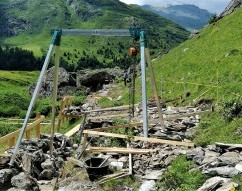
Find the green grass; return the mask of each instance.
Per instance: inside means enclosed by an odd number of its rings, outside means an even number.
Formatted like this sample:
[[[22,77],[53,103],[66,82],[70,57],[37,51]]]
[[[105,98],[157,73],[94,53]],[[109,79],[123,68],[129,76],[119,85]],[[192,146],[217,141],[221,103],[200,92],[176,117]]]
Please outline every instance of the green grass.
[[[162,83],[163,97],[166,98],[176,98],[183,94],[184,90],[184,84],[186,91],[191,91],[191,97],[190,101],[194,99],[210,88],[212,88],[202,98],[207,98],[214,99],[218,102],[228,101],[233,98],[237,98],[235,94],[242,95],[242,89],[239,87],[242,80],[241,76],[242,68],[240,67],[242,56],[241,35],[241,24],[242,8],[219,21],[205,28],[194,38],[183,43],[178,47],[172,50],[166,55],[154,63],[154,68],[155,74],[159,87],[161,86],[160,79],[164,82]],[[217,86],[218,82],[218,88],[209,86]]]
[[[138,189],[141,184],[142,183],[138,180],[133,178],[134,177],[127,176],[127,177],[111,180],[107,182],[102,185],[101,186],[102,190],[105,191],[112,191],[110,190],[122,191],[126,188],[124,187],[130,187],[135,190],[139,190]]]
[[[202,146],[206,146],[208,144],[212,144],[215,142],[221,142],[235,144],[240,144],[242,140],[242,134],[237,134],[235,131],[241,127],[242,119],[242,118],[235,118],[233,121],[229,122],[225,121],[221,113],[219,112],[213,112],[215,113],[206,114],[202,115],[201,122],[198,129],[197,130],[195,138],[195,143]]]
[[[160,181],[161,182],[158,182],[159,191],[168,190],[185,191],[193,191],[197,189],[204,183],[206,178],[199,170],[195,170],[196,165],[191,161],[187,161],[185,156],[184,155],[180,155],[173,161],[171,165],[162,177]]]

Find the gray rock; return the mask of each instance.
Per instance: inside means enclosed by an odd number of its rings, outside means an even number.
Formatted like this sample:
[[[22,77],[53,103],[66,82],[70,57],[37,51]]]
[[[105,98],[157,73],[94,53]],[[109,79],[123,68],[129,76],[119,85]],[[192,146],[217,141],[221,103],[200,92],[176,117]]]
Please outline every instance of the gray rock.
[[[3,169],[1,170],[0,171],[0,185],[3,184],[10,182],[11,179],[13,175],[13,170],[11,169]]]
[[[205,150],[205,157],[216,157],[220,156],[220,153],[206,149]]]
[[[195,155],[196,156],[203,156],[204,155],[204,151],[202,147],[195,147],[197,148],[193,149],[192,150],[187,152],[187,158],[189,159],[193,159]]]
[[[58,157],[55,163],[55,166],[59,169],[63,167],[65,163],[66,162],[62,159],[64,158]]]
[[[2,167],[6,166],[9,161],[10,161],[10,157],[8,156],[0,156],[0,167]]]
[[[44,169],[54,169],[55,168],[54,161],[53,161],[50,159],[46,159],[42,164],[41,162],[41,167]]]
[[[213,177],[207,180],[206,181],[199,189],[196,190],[199,191],[209,191],[214,190],[214,187],[215,189],[218,185],[222,185],[223,183],[227,183],[230,179],[219,177],[215,176],[217,177]]]
[[[241,162],[237,164],[236,164],[235,168],[239,171],[242,172],[242,162]]]
[[[234,166],[240,162],[241,161],[241,157],[238,153],[234,152],[228,152],[223,154],[219,157],[218,158],[221,162],[221,164],[225,166],[226,165],[230,166]]]
[[[200,165],[202,165],[205,157],[200,155],[196,155],[198,156],[194,156],[193,159],[194,162]]]
[[[54,172],[53,171],[49,169],[46,169],[42,171],[39,175],[39,179],[42,180],[49,180],[53,179],[54,175]]]
[[[138,191],[155,191],[156,190],[155,185],[156,184],[154,180],[149,180],[151,181],[145,181],[141,186]]]
[[[160,178],[164,172],[165,171],[159,170],[148,170],[145,172],[145,176],[141,177],[144,179],[151,180],[156,180],[160,179]]]
[[[31,177],[26,175],[23,172],[19,174],[13,177],[12,176],[11,183],[12,185],[18,188],[23,189],[27,191],[38,191],[39,189],[38,185],[36,180]]]
[[[224,183],[222,186],[222,187],[219,188],[215,191],[228,191],[237,190],[235,188],[239,187],[238,186],[238,184],[233,182],[226,182],[228,183]]]
[[[205,157],[202,162],[201,164],[203,165],[204,164],[209,164],[210,167],[211,163],[214,163],[216,160],[218,164],[219,162],[217,158],[218,157]]]
[[[217,167],[213,168],[205,169],[201,172],[204,174],[207,174],[211,176],[214,176],[218,175],[224,177],[232,177],[237,175],[241,173],[233,167],[230,167],[224,166],[222,167]]]

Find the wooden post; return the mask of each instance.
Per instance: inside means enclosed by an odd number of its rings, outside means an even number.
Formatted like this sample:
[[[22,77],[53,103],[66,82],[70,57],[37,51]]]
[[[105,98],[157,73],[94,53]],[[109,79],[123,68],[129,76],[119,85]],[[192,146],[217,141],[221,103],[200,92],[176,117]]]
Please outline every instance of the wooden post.
[[[26,139],[31,139],[31,130],[26,130]]]
[[[9,139],[8,142],[9,148],[13,147],[15,143],[15,137],[13,137]]]
[[[35,130],[36,138],[40,138],[40,130],[41,126],[40,128],[40,123],[36,125]],[[36,115],[35,121],[36,120],[40,119],[41,115],[42,114],[38,113]]]
[[[87,143],[88,135],[89,134],[84,134],[84,136],[81,142],[80,149],[81,147],[80,153],[83,153],[85,149]]]
[[[157,107],[159,118],[161,122],[161,126],[165,127],[164,126],[164,121],[162,111],[160,104],[160,99],[158,95],[157,88],[154,76],[154,74],[151,61],[150,59],[150,55],[149,50],[148,48],[145,48],[145,53],[146,59],[148,66],[148,67],[150,74],[151,82],[153,93],[154,94]]]

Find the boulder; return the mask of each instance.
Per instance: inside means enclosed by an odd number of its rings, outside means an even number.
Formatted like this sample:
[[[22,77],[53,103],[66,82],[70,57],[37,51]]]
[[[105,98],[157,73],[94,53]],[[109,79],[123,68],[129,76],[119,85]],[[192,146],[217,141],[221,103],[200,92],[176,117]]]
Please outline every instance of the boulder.
[[[217,167],[213,168],[205,169],[201,172],[204,174],[206,174],[210,176],[214,176],[218,175],[224,177],[232,177],[237,175],[241,173],[233,167],[223,166],[221,167]]]
[[[39,175],[39,179],[42,180],[49,180],[53,179],[54,175],[54,174],[53,170],[49,169],[46,169],[42,171]]]
[[[226,165],[230,166],[234,166],[240,162],[241,160],[242,162],[241,157],[238,153],[234,152],[227,152],[223,154],[219,157],[217,158],[221,161],[221,165],[225,166]]]
[[[12,185],[18,188],[28,191],[39,191],[39,188],[36,180],[33,178],[29,176],[25,175],[26,174],[22,172],[22,173],[19,174],[13,177],[12,176],[11,183]]]
[[[55,167],[53,160],[49,159],[46,159],[42,164],[41,162],[41,167],[44,169],[54,169]]]
[[[155,191],[156,190],[155,185],[156,184],[154,180],[148,180],[150,181],[145,181],[141,186],[138,191]]]
[[[0,172],[0,185],[5,185],[3,184],[9,183],[13,175],[13,170],[11,169],[1,169]]]
[[[216,176],[217,177],[213,177],[207,180],[206,181],[199,189],[196,190],[199,191],[209,191],[213,190],[220,185],[223,185],[221,184],[229,182],[230,179],[220,177]]]

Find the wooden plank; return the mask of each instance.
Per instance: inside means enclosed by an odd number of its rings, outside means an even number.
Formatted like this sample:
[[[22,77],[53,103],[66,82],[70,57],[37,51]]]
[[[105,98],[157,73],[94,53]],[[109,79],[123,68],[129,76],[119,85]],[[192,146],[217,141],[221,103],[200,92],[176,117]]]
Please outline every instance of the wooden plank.
[[[118,111],[122,110],[120,111],[124,110],[128,110],[129,108],[129,106],[127,105],[123,106],[121,106],[115,107],[105,108],[92,110],[86,111],[82,111],[82,113],[91,113],[96,112],[111,111]],[[139,104],[135,104],[136,106]]]
[[[8,144],[9,148],[13,147],[15,143],[15,137],[12,137],[8,139]]]
[[[130,137],[126,135],[120,134],[109,133],[101,132],[96,131],[84,130],[84,134],[96,135],[108,137],[121,138],[126,139],[130,139],[134,141],[145,141],[153,143],[167,144],[172,145],[177,145],[190,147],[194,147],[194,143],[183,142],[177,141],[166,140],[154,138],[149,138],[134,136],[135,137]]]
[[[229,147],[238,148],[242,148],[242,144],[229,144],[223,143],[215,142],[215,146],[216,145],[224,147]]]
[[[146,141],[152,143],[158,143],[165,144],[174,145],[181,146],[194,147],[194,143],[185,142],[177,141],[173,141],[160,139],[154,138],[138,137],[134,137],[134,141]]]
[[[17,136],[18,136],[19,133],[21,129],[20,129],[18,130],[17,130],[11,133],[0,138],[0,143],[2,143],[8,140]],[[43,116],[41,116],[40,119],[37,120],[32,123],[26,127],[26,131],[31,129],[35,127],[35,126],[43,121],[45,117]]]
[[[66,133],[65,132],[65,136],[70,137],[77,133],[79,130],[80,129],[80,125],[79,124],[77,125],[72,129]]]
[[[96,135],[109,137],[120,138],[127,139],[128,136],[126,135],[120,134],[108,133],[104,132],[92,131],[88,130],[84,130],[83,134],[84,133],[85,134],[92,135]]]
[[[98,128],[90,129],[93,131],[106,131],[115,129],[124,128],[130,127],[131,128],[139,126],[143,126],[141,125],[144,124],[139,122],[137,123],[124,124],[122,125],[112,126],[100,128]]]
[[[72,157],[67,157],[67,160],[74,164],[78,166],[83,167],[83,163],[80,161]]]
[[[124,114],[108,115],[104,115],[95,117],[89,117],[88,119],[92,120],[99,119],[113,118],[118,117],[128,117],[128,113],[124,113]]]
[[[122,178],[130,175],[130,174],[126,172],[127,173],[117,176],[115,176],[111,178],[109,178],[105,180],[101,180],[96,183],[101,184],[103,184],[108,181]]]
[[[28,130],[26,132],[26,139],[31,139],[31,132],[32,131]]]
[[[113,179],[114,178],[119,177],[123,175],[127,175],[127,172],[119,172],[121,173],[117,173],[105,176],[100,180],[96,183],[101,184],[105,182]]]
[[[152,65],[150,57],[150,53],[148,48],[145,48],[145,55],[148,66],[149,71],[150,75],[151,82],[153,93],[155,97],[155,100],[157,108],[160,121],[162,127],[164,127],[164,122],[161,106],[160,104],[161,100],[160,102],[160,97],[158,95],[157,87],[155,79]]]
[[[113,153],[130,154],[147,154],[153,151],[152,149],[137,149],[127,148],[123,148],[107,147],[90,147],[85,150],[86,152],[97,153],[103,153],[101,152],[109,153]]]

